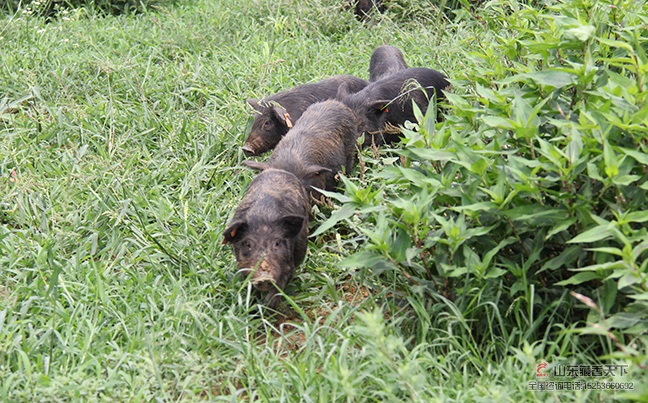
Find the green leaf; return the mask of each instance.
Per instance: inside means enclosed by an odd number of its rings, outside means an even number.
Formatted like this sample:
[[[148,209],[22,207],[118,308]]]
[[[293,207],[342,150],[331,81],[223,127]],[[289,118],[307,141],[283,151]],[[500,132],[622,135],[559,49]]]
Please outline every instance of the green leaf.
[[[544,206],[536,204],[524,206],[502,211],[503,215],[517,221],[525,222],[531,225],[544,226],[554,225],[558,221],[563,222],[569,218],[567,212],[562,209],[550,209]]]
[[[428,148],[411,148],[407,150],[410,151],[418,157],[425,160],[434,161],[447,161],[452,160],[456,158],[456,154],[452,152]]]
[[[413,184],[417,186],[423,187],[427,184],[432,186],[433,188],[437,188],[442,186],[441,182],[434,178],[425,174],[425,173],[415,169],[409,168],[405,168],[400,166],[396,169],[401,176],[409,181]]]
[[[501,249],[507,246],[516,242],[516,238],[511,236],[506,239],[502,240],[497,246],[484,255],[483,262],[483,264],[488,265],[490,265],[490,263],[493,257],[498,254]]]
[[[617,248],[609,247],[601,247],[599,248],[589,248],[585,250],[590,251],[591,251],[604,253],[609,254],[620,256],[624,255],[623,254],[621,250]]]
[[[568,243],[589,243],[599,241],[607,238],[612,235],[612,232],[609,225],[599,225],[588,230],[578,235],[567,242]]]
[[[488,234],[491,230],[497,226],[496,224],[491,226],[485,227],[478,227],[465,229],[464,234],[465,238],[471,238]]]
[[[472,163],[470,167],[471,172],[472,172],[478,175],[482,176],[488,167],[488,162],[484,159],[479,159]]]
[[[622,151],[627,155],[634,159],[638,162],[645,165],[648,165],[648,153],[641,152],[636,150],[621,148]]]
[[[457,108],[463,110],[467,110],[471,108],[473,106],[467,100],[467,99],[460,95],[449,92],[445,94],[445,98],[447,102],[449,102]]]
[[[488,271],[484,277],[488,279],[497,278],[504,276],[504,275],[509,272],[507,270],[492,266]]]
[[[648,250],[648,241],[645,241],[635,246],[632,251],[632,256],[635,261],[647,250]]]
[[[624,49],[631,53],[631,54],[635,54],[631,45],[625,42],[621,41],[604,38],[597,37],[596,39],[600,42],[609,46]]]
[[[624,329],[628,328],[640,322],[645,321],[645,318],[640,313],[636,312],[620,312],[613,315],[606,320],[608,324],[611,328]]]
[[[547,235],[545,236],[545,240],[547,240],[552,237],[552,236],[561,232],[567,229],[576,222],[577,222],[577,218],[569,218],[567,219],[562,221],[555,225],[552,229],[548,231]]]
[[[644,210],[646,211],[640,211],[632,212],[624,216],[623,219],[624,222],[637,222],[641,223],[646,222],[648,221],[648,210]]]
[[[553,144],[549,142],[542,139],[538,139],[538,143],[540,144],[540,150],[541,154],[547,158],[555,167],[561,170],[564,165],[563,159],[566,158],[562,152]]]
[[[583,250],[580,246],[574,245],[564,250],[560,255],[546,262],[539,271],[540,272],[547,270],[555,270],[559,268],[567,266],[571,266],[582,254]]]
[[[465,212],[486,211],[495,210],[498,208],[498,204],[491,202],[482,202],[460,206],[454,206],[450,208],[454,211],[461,212]]]
[[[620,186],[627,186],[640,179],[641,177],[637,175],[618,175],[620,176],[616,176],[613,180],[613,183]]]
[[[478,94],[485,99],[491,102],[496,103],[503,103],[506,101],[506,97],[496,91],[478,84],[477,84],[475,89]]]
[[[596,164],[589,162],[587,165],[587,173],[589,177],[595,180],[602,182],[604,181],[603,177],[602,177]]]
[[[577,129],[572,129],[571,132],[570,140],[566,148],[565,153],[570,163],[570,164],[574,164],[578,160],[583,149],[583,144],[580,133]]]
[[[425,114],[422,127],[428,135],[432,135],[436,132],[437,112],[438,110],[436,100],[436,95],[435,97],[429,101],[428,107]]]
[[[354,254],[348,257],[339,263],[340,267],[355,268],[370,268],[374,274],[379,274],[386,271],[398,270],[396,266],[383,257],[378,255],[373,252],[365,250]]]
[[[332,191],[327,191],[323,189],[316,188],[317,190],[325,196],[336,200],[342,203],[348,203],[352,201],[352,199],[345,195],[341,193]]]
[[[632,272],[629,272],[624,275],[618,280],[618,289],[622,289],[637,283],[641,281],[641,280],[636,274]]]
[[[614,152],[612,147],[606,140],[603,144],[603,153],[605,165],[605,171],[606,175],[610,178],[616,177],[619,173],[620,160]]]
[[[615,305],[618,292],[617,284],[613,281],[608,281],[607,279],[603,281],[603,286],[600,290],[600,294],[601,310],[604,315],[608,315],[614,305]]]
[[[417,103],[412,100],[411,102],[412,104],[413,112],[417,123],[418,121],[419,125],[422,121],[423,122],[424,117],[422,112],[420,109],[420,108]]]
[[[314,233],[309,236],[311,237],[315,237],[323,233],[328,230],[334,226],[339,222],[352,216],[355,212],[355,206],[348,204],[344,204],[340,209],[335,211],[327,220],[320,225]]]
[[[591,25],[587,25],[576,28],[569,29],[565,31],[565,35],[569,36],[574,37],[583,42],[584,42],[590,39],[595,30],[595,27]]]
[[[582,283],[593,280],[599,280],[603,277],[595,272],[585,272],[579,273],[573,276],[568,279],[555,283],[555,284],[560,286],[581,284]]]
[[[577,268],[569,269],[571,271],[583,272],[588,271],[603,271],[607,270],[626,269],[630,268],[622,261],[616,261],[614,262],[609,262],[587,266],[581,268]]]
[[[526,73],[525,76],[531,79],[537,83],[543,85],[551,86],[557,88],[561,88],[572,84],[576,81],[576,77],[573,74],[561,71],[555,70],[544,70],[530,73]]]
[[[451,277],[460,277],[468,273],[468,268],[464,266],[458,267],[454,267],[454,265],[452,269],[446,268],[446,276]]]
[[[504,129],[514,129],[514,122],[510,119],[503,118],[498,116],[483,116],[479,118],[488,126],[493,127]]]

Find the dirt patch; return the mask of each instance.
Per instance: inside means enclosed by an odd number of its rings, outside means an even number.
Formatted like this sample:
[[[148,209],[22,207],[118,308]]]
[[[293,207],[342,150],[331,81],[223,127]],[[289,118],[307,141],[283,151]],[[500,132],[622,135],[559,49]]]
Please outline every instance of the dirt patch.
[[[350,304],[356,305],[374,295],[375,295],[375,292],[370,291],[367,287],[363,286],[359,286],[355,284],[348,283],[341,286],[342,294],[344,301]]]

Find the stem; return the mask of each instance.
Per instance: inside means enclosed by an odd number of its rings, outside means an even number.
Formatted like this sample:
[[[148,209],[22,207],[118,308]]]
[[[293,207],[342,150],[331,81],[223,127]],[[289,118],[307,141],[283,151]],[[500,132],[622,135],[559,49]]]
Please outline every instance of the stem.
[[[509,217],[508,221],[514,234],[524,253],[524,254],[528,256],[529,254],[520,237],[517,231],[516,230],[514,225],[511,219]]]
[[[527,141],[531,154],[531,158],[534,160],[538,159],[536,158],[535,151],[532,140],[529,138],[528,137]]]

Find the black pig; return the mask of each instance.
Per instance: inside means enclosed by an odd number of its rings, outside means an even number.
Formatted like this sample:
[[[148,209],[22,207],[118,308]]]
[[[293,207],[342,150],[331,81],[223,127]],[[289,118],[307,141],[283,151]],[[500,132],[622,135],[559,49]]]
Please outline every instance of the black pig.
[[[407,69],[408,67],[405,61],[401,50],[396,47],[389,45],[383,45],[376,48],[371,55],[369,69],[370,77],[369,82],[375,82],[401,70]]]
[[[310,105],[322,101],[336,98],[340,85],[344,84],[347,92],[354,93],[364,88],[369,83],[362,79],[348,75],[337,75],[318,82],[300,85],[273,95],[262,100],[249,99],[248,103],[256,110],[253,125],[242,149],[247,156],[259,155],[274,148]]]
[[[358,131],[355,115],[347,106],[336,100],[328,100],[311,105],[304,113],[294,126],[278,144],[267,163],[252,161],[244,161],[245,165],[255,169],[279,168],[294,173],[301,181],[314,198],[321,197],[312,187],[328,190],[333,190],[336,184],[335,175],[343,165],[349,173],[353,166],[355,145]]]
[[[354,9],[354,13],[358,20],[364,20],[368,18],[372,10],[377,9],[381,14],[385,8],[383,4],[382,0],[355,0],[351,2]]]
[[[296,267],[304,260],[307,248],[308,221],[310,206],[307,192],[298,178],[290,172],[274,169],[268,169],[258,175],[250,184],[242,201],[236,210],[231,223],[225,230],[223,243],[231,243],[235,254],[239,271],[246,275],[251,274],[252,285],[260,292],[266,292],[264,303],[274,309],[279,301],[277,297],[278,289],[283,290],[293,275]]]
[[[354,111],[358,120],[359,131],[358,135],[365,131],[366,135],[364,146],[374,144],[378,145],[387,144],[398,141],[399,134],[387,129],[400,127],[408,120],[414,122],[415,118],[412,105],[412,100],[416,103],[421,111],[425,112],[432,97],[436,94],[437,99],[443,98],[442,90],[448,88],[450,84],[442,73],[428,68],[408,68],[394,73],[378,81],[371,83],[362,90],[356,93],[349,93],[344,86],[340,87],[337,98]]]

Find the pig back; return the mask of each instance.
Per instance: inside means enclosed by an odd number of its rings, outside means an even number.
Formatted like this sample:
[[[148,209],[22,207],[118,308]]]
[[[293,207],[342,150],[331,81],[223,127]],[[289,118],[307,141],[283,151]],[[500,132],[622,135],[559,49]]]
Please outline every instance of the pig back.
[[[369,81],[374,82],[384,78],[401,70],[408,68],[407,64],[405,61],[401,50],[394,46],[388,45],[383,45],[376,48],[371,55],[369,69],[370,77]]]
[[[443,97],[442,90],[450,86],[443,73],[427,68],[408,68],[399,71],[369,85],[357,93],[345,95],[341,98],[345,104],[362,117],[362,124],[360,130],[366,132],[375,132],[382,131],[387,124],[397,127],[408,120],[414,122],[415,118],[412,105],[413,100],[423,112],[427,109],[430,100],[435,94],[438,99]],[[394,136],[395,140],[399,136]]]
[[[367,81],[351,75],[336,75],[314,83],[310,83],[299,85],[265,98],[262,102],[275,102],[279,104],[288,111],[293,122],[297,121],[309,106],[315,103],[335,98],[339,87],[344,84],[352,94],[365,88],[369,84]]]
[[[354,113],[346,106],[337,100],[328,100],[311,105],[295,126],[277,146],[269,161],[272,166],[290,171],[303,180],[305,175],[304,169],[310,166],[316,165],[330,169],[332,172],[327,176],[326,185],[327,190],[332,190],[334,186],[334,176],[343,165],[348,172],[352,169],[356,139],[358,134],[357,125]]]

